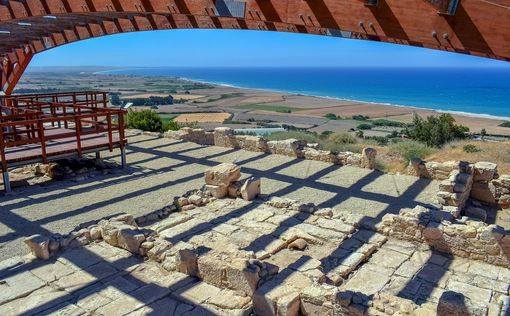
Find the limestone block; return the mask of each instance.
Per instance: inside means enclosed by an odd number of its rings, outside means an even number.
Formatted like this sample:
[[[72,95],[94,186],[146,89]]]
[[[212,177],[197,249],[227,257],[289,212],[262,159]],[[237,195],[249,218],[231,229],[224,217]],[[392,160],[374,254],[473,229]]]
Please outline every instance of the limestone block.
[[[177,271],[194,277],[198,276],[197,256],[194,248],[190,244],[183,242],[179,242],[173,247],[169,250],[165,252],[165,257],[163,262],[163,266],[166,270],[171,271]]]
[[[234,138],[234,133],[233,129],[226,127],[216,127],[214,131],[214,144],[215,146],[226,147],[232,147],[232,138]]]
[[[493,183],[489,182],[474,182],[471,189],[471,193],[470,194],[471,198],[487,203],[492,204],[496,204],[496,188]]]
[[[489,162],[478,162],[476,163],[475,163],[473,168],[474,172],[474,181],[490,181],[497,177],[498,175],[497,168],[497,164]]]
[[[116,221],[122,222],[128,225],[133,226],[137,226],[136,222],[133,215],[129,214],[121,214],[111,219],[111,220]]]
[[[305,159],[311,160],[320,161],[336,164],[338,163],[338,159],[337,154],[334,153],[330,151],[322,150],[308,146],[303,149],[303,155]]]
[[[172,243],[166,240],[162,239],[158,239],[153,243],[153,247],[148,250],[147,254],[149,258],[157,262],[161,262],[164,260],[165,256],[165,252],[173,247]]]
[[[99,227],[97,226],[90,228],[90,236],[91,240],[96,240],[101,239],[101,231]]]
[[[407,169],[409,174],[417,176],[417,177],[430,179],[432,177],[429,172],[426,165],[426,162],[419,158],[412,158],[410,161],[408,169]]]
[[[210,193],[212,197],[219,199],[226,197],[229,191],[227,186],[209,185],[208,185],[209,184],[205,185],[205,190],[206,190]]]
[[[243,149],[251,151],[260,152],[267,152],[268,149],[267,142],[263,137],[257,136],[243,136],[242,143],[240,147]],[[239,142],[239,136],[236,136],[236,138]]]
[[[189,195],[188,199],[190,203],[196,206],[201,206],[203,204],[203,200],[201,196],[195,194],[190,196]]]
[[[242,294],[252,296],[256,289],[260,278],[259,273],[261,269],[258,265],[254,264],[250,264],[249,260],[243,259],[234,259],[231,264],[226,265],[225,272],[225,278],[224,282],[227,287],[236,291]]]
[[[371,169],[371,170],[375,169],[376,163],[376,158],[377,152],[375,149],[367,147],[362,150],[361,161],[361,166],[362,168]]]
[[[285,155],[286,156],[302,158],[303,154],[302,150],[306,145],[306,141],[302,140],[292,139],[286,139],[288,140],[276,141],[271,141],[267,142],[269,152],[275,154]]]
[[[233,163],[224,163],[220,164],[205,171],[205,180],[206,184],[211,185],[224,186],[228,187],[233,181],[237,181],[241,176],[241,168]]]
[[[131,226],[127,225],[122,225],[118,227],[118,237],[117,235],[118,246],[132,253],[138,253],[141,243],[145,241],[145,237],[143,233],[139,230]]]
[[[339,306],[338,305],[348,306],[350,304],[352,295],[341,295],[337,287],[325,284],[320,285],[315,283],[314,285],[304,288],[301,292],[300,298],[301,302],[301,308],[304,315],[312,315],[316,316],[325,315],[334,315]]]
[[[296,316],[298,315],[300,303],[299,298],[299,290],[293,287],[275,282],[267,282],[254,293],[253,298],[254,310],[256,315],[267,315]]]
[[[288,245],[288,248],[294,250],[303,250],[307,247],[308,243],[306,240],[299,238],[298,238]]]
[[[198,277],[208,283],[219,287],[222,285],[224,272],[226,267],[226,263],[224,260],[220,260],[211,254],[207,254],[203,256],[200,256],[197,260],[198,273]]]
[[[32,253],[33,254],[38,258],[44,260],[48,260],[50,256],[49,250],[49,246],[50,240],[49,238],[38,234],[39,235],[33,235],[29,237],[25,238],[24,242],[30,249]]]
[[[188,205],[190,203],[188,198],[183,197],[179,197],[176,201],[177,202],[175,202],[177,206],[182,207]]]
[[[118,227],[118,222],[117,224],[107,221],[102,221],[99,223],[100,227],[101,235],[104,241],[113,246],[118,246],[118,238],[117,240],[119,228]]]
[[[260,178],[250,177],[244,183],[240,189],[240,193],[242,197],[245,201],[251,201],[257,197],[261,192],[261,180]]]

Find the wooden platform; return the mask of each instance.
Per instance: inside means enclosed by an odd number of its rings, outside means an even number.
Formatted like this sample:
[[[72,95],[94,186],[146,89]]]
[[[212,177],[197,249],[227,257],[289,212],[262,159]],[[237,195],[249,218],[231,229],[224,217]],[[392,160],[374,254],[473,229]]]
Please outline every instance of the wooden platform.
[[[10,191],[8,168],[16,167],[32,163],[53,161],[64,158],[79,157],[84,154],[117,148],[121,148],[122,167],[126,164],[125,151],[124,120],[125,110],[117,108],[109,108],[105,92],[87,91],[62,93],[7,96],[0,97],[0,165],[6,192]]]
[[[7,163],[9,167],[13,167],[30,163],[43,162],[41,143],[23,145],[15,147],[7,148],[5,154]],[[46,157],[47,161],[71,157],[79,155],[76,137],[67,137],[46,141]],[[98,133],[100,134],[85,135],[81,136],[81,143],[82,153],[96,152],[110,149],[108,133]],[[47,128],[45,134],[48,136],[55,136],[61,134],[65,134],[74,133],[74,130],[70,129],[53,127]],[[119,134],[113,134],[113,148],[120,148]],[[1,157],[0,162],[2,162]]]

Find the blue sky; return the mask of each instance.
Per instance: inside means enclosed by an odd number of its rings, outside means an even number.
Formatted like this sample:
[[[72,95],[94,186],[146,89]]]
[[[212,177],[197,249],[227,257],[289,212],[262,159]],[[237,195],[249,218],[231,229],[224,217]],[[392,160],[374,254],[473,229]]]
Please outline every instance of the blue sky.
[[[222,67],[226,66],[241,67],[282,67],[305,66],[337,67],[348,66],[387,67],[510,67],[510,63],[463,55],[413,47],[375,42],[298,34],[254,31],[212,30],[171,30],[120,34],[81,41],[52,49],[35,56],[31,66],[104,66],[139,67],[177,66],[188,67]]]

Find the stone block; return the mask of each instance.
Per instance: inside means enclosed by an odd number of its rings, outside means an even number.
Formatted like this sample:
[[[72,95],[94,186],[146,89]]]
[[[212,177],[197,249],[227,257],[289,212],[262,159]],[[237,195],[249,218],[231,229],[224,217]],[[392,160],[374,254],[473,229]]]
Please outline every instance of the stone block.
[[[256,289],[260,278],[259,275],[260,270],[261,270],[259,266],[255,264],[250,264],[249,260],[243,259],[234,259],[231,264],[225,266],[225,285],[229,288],[235,290],[241,294],[252,296]]]
[[[240,189],[240,192],[243,199],[247,201],[251,201],[257,197],[261,192],[261,180],[260,178],[250,177],[244,183]]]
[[[475,163],[473,168],[474,172],[474,180],[475,182],[480,181],[490,181],[497,177],[498,175],[497,168],[497,164],[489,162],[478,162],[476,163]]]
[[[363,148],[361,158],[361,165],[359,165],[363,168],[370,169],[375,169],[376,163],[376,158],[377,152],[375,149],[367,147],[368,148]]]
[[[212,197],[219,199],[226,197],[228,193],[228,187],[226,186],[220,185],[222,186],[214,185],[205,185],[205,189],[210,193]]]
[[[496,188],[494,184],[490,182],[474,182],[471,189],[470,197],[477,200],[490,204],[496,204]]]
[[[38,258],[44,260],[48,260],[50,256],[49,247],[50,239],[47,237],[38,234],[25,238],[24,242],[30,249],[33,254]]]
[[[145,239],[144,235],[139,229],[135,229],[131,226],[127,225],[122,225],[118,227],[117,245],[121,248],[127,250],[132,253],[138,253],[141,244]]]
[[[271,141],[267,142],[269,152],[274,154],[278,154],[292,157],[303,158],[303,149],[306,145],[306,141],[302,140],[292,139],[286,139],[288,140],[275,141]]]
[[[153,247],[148,250],[147,254],[150,259],[155,261],[157,262],[161,262],[163,261],[165,256],[165,252],[169,250],[173,247],[172,243],[166,240],[162,239],[158,239],[153,243]]]
[[[228,187],[233,181],[237,181],[241,176],[241,168],[235,164],[229,163],[223,163],[205,171],[205,182],[209,185],[224,186]]]

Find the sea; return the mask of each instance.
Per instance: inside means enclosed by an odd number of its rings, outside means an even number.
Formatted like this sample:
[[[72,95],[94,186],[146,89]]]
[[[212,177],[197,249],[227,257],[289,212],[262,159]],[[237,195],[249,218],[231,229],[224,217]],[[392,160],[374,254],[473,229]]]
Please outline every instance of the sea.
[[[128,68],[99,72],[103,74],[120,74],[142,76],[160,76],[175,77],[207,83],[236,87],[275,91],[337,99],[360,101],[382,104],[430,109],[481,116],[510,119],[510,67],[445,68],[299,68],[262,68],[258,67],[232,68],[185,68],[175,67],[153,68]]]

